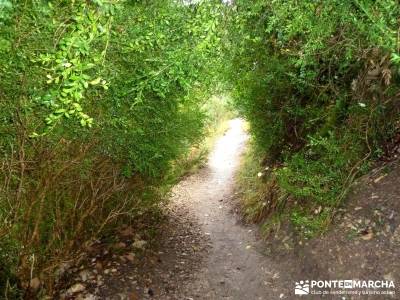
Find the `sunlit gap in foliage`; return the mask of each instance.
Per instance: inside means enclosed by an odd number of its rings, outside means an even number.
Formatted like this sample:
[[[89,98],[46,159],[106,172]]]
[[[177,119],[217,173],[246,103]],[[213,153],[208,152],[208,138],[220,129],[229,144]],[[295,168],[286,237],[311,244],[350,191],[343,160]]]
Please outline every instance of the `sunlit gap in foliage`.
[[[229,170],[235,166],[236,162],[236,158],[237,152],[241,148],[248,138],[247,134],[244,129],[244,119],[236,118],[229,121],[229,128],[225,134],[217,142],[214,149],[211,153],[209,163],[209,167],[215,172],[219,179],[223,180],[225,174],[230,174]]]

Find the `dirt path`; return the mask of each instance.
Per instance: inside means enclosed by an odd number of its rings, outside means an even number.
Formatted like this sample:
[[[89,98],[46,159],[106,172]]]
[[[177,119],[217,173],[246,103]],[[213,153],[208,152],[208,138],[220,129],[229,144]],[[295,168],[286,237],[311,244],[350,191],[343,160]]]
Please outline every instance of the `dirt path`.
[[[233,190],[234,176],[247,140],[247,136],[243,129],[243,123],[240,119],[230,120],[230,127],[223,137],[217,142],[206,167],[197,174],[188,178],[175,188],[175,201],[187,206],[199,221],[205,234],[209,236],[211,248],[202,268],[195,277],[194,281],[186,286],[186,294],[201,299],[271,299],[267,295],[272,296],[273,290],[271,280],[278,278],[279,274],[273,271],[271,262],[258,251],[260,247],[251,229],[238,224],[237,219],[231,212],[231,200],[233,196]]]
[[[266,241],[260,242],[256,235],[257,229],[240,224],[232,211],[234,199],[234,178],[247,138],[240,120],[231,120],[229,131],[217,142],[207,165],[197,173],[185,179],[174,188],[171,202],[165,213],[165,222],[157,221],[148,226],[151,232],[154,226],[159,226],[156,243],[147,245],[145,236],[140,236],[133,227],[120,228],[123,236],[109,251],[98,245],[99,253],[90,260],[90,264],[76,268],[75,276],[68,287],[62,291],[59,298],[85,300],[139,300],[146,299],[169,300],[241,300],[300,299],[294,293],[295,282],[303,280],[342,280],[346,279],[375,280],[394,280],[396,284],[396,294],[383,296],[343,296],[339,294],[321,295],[307,295],[307,299],[339,299],[343,300],[374,299],[399,299],[400,250],[400,179],[400,167],[398,161],[377,169],[360,179],[330,230],[325,235],[309,240],[301,240],[288,222],[281,224],[281,229]]]
[[[78,267],[68,288],[61,291],[61,299],[96,300],[100,299],[125,300],[154,299],[161,300],[226,299],[239,300],[278,299],[289,299],[286,287],[279,286],[279,282],[284,282],[273,261],[261,253],[263,248],[255,236],[256,229],[242,226],[232,211],[234,195],[234,177],[248,138],[241,119],[230,120],[230,128],[217,142],[206,166],[197,173],[185,179],[173,189],[171,202],[166,211],[166,221],[161,224],[156,245],[145,243],[146,238],[135,233],[135,229],[128,227],[120,231],[128,234],[108,250],[104,250],[100,244],[98,253],[91,261],[89,265]]]

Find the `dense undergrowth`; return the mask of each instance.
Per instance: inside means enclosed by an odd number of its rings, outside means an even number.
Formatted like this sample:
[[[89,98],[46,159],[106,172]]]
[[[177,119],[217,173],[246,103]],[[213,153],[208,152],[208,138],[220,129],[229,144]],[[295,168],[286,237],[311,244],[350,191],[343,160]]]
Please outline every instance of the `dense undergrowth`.
[[[282,219],[290,220],[301,233],[311,236],[325,229],[354,179],[368,170],[373,160],[385,154],[399,132],[399,96],[400,76],[399,29],[400,7],[395,0],[268,1],[256,0],[217,1],[64,0],[44,1],[0,0],[0,298],[34,298],[35,293],[51,296],[62,264],[71,260],[94,240],[111,234],[118,224],[140,222],[159,208],[174,182],[201,164],[213,139],[203,137],[224,131],[223,120],[230,116],[226,112],[227,99],[217,95],[230,94],[239,114],[249,121],[252,140],[240,178],[244,196],[244,214],[250,220],[263,223],[268,229]]]
[[[229,40],[236,50],[230,53],[233,71],[229,73],[233,87],[236,106],[250,123],[250,131],[253,137],[252,150],[248,153],[239,179],[244,193],[243,198],[244,213],[248,220],[261,222],[267,230],[282,220],[289,220],[304,235],[311,236],[324,231],[354,179],[367,171],[373,161],[386,153],[399,131],[399,89],[400,85],[399,66],[399,37],[400,7],[397,1],[390,0],[274,1],[254,1],[238,0],[234,9],[236,22]]]
[[[195,151],[207,132],[215,130],[215,118],[221,116],[224,101],[212,100],[213,106],[205,104],[217,87],[215,76],[219,61],[218,2],[210,1],[189,5],[174,1],[39,1],[0,1],[0,261],[0,298],[32,298],[39,290],[41,296],[52,295],[62,264],[75,258],[78,252],[96,239],[111,233],[118,224],[140,222],[157,209],[165,199],[171,186],[188,168],[201,161],[205,148]]]

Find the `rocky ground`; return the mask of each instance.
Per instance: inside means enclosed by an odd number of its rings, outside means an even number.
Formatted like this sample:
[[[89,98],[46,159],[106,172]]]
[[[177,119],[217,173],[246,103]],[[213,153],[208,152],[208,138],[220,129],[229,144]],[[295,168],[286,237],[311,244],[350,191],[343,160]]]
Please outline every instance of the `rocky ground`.
[[[389,280],[395,283],[394,295],[307,295],[307,299],[400,299],[400,182],[400,167],[397,161],[386,164],[360,179],[338,215],[331,230],[322,237],[310,240],[299,240],[288,224],[265,242],[258,237],[256,228],[242,225],[232,211],[235,196],[233,182],[240,155],[247,140],[239,119],[231,122],[231,128],[217,143],[207,166],[196,174],[185,179],[175,188],[171,203],[166,210],[167,217],[160,230],[157,243],[150,245],[144,237],[137,235],[131,227],[122,227],[118,237],[118,242],[106,250],[101,243],[92,247],[90,263],[74,269],[68,285],[60,291],[59,299],[160,299],[216,299],[250,300],[267,299],[300,299],[294,294],[295,282],[309,280]]]
[[[310,280],[373,280],[394,281],[395,287],[387,291],[395,293],[388,295],[308,295],[306,299],[400,299],[400,238],[400,166],[398,160],[379,166],[369,174],[359,179],[335,219],[328,232],[323,236],[309,240],[299,238],[289,224],[283,224],[281,230],[265,242],[264,252],[267,257],[272,257],[281,262],[280,268],[285,274],[284,280],[290,284],[301,281]],[[292,293],[287,299],[296,299],[300,298]],[[359,289],[375,293],[378,289]],[[327,289],[330,293],[336,289],[332,289]]]
[[[68,283],[59,293],[57,297],[61,299],[82,299],[91,300],[102,299],[119,300],[128,299],[132,300],[141,299],[183,299],[176,295],[181,292],[183,283],[191,280],[202,264],[209,248],[209,239],[202,231],[186,207],[171,204],[166,210],[168,217],[159,229],[158,241],[153,241],[149,244],[146,240],[136,234],[132,227],[123,227],[118,235],[118,242],[109,247],[100,243],[92,247],[89,252],[89,263],[85,263],[69,270]]]

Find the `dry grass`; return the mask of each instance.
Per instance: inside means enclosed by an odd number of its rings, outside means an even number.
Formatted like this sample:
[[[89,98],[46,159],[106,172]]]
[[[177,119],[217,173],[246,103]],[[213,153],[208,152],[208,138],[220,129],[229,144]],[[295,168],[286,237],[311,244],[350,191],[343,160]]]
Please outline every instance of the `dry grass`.
[[[51,295],[58,268],[61,264],[74,258],[84,246],[88,245],[113,225],[124,220],[128,221],[157,203],[156,194],[151,202],[140,197],[146,188],[146,184],[141,177],[126,178],[120,175],[120,166],[106,158],[95,154],[95,142],[88,145],[75,144],[62,139],[50,149],[45,143],[37,145],[33,154],[25,155],[24,142],[21,142],[17,154],[2,162],[1,169],[1,216],[0,236],[2,241],[7,241],[12,249],[3,249],[5,245],[0,245],[1,254],[11,256],[8,260],[16,262],[12,271],[17,276],[20,286],[27,290],[33,278],[39,279],[46,292]]]

